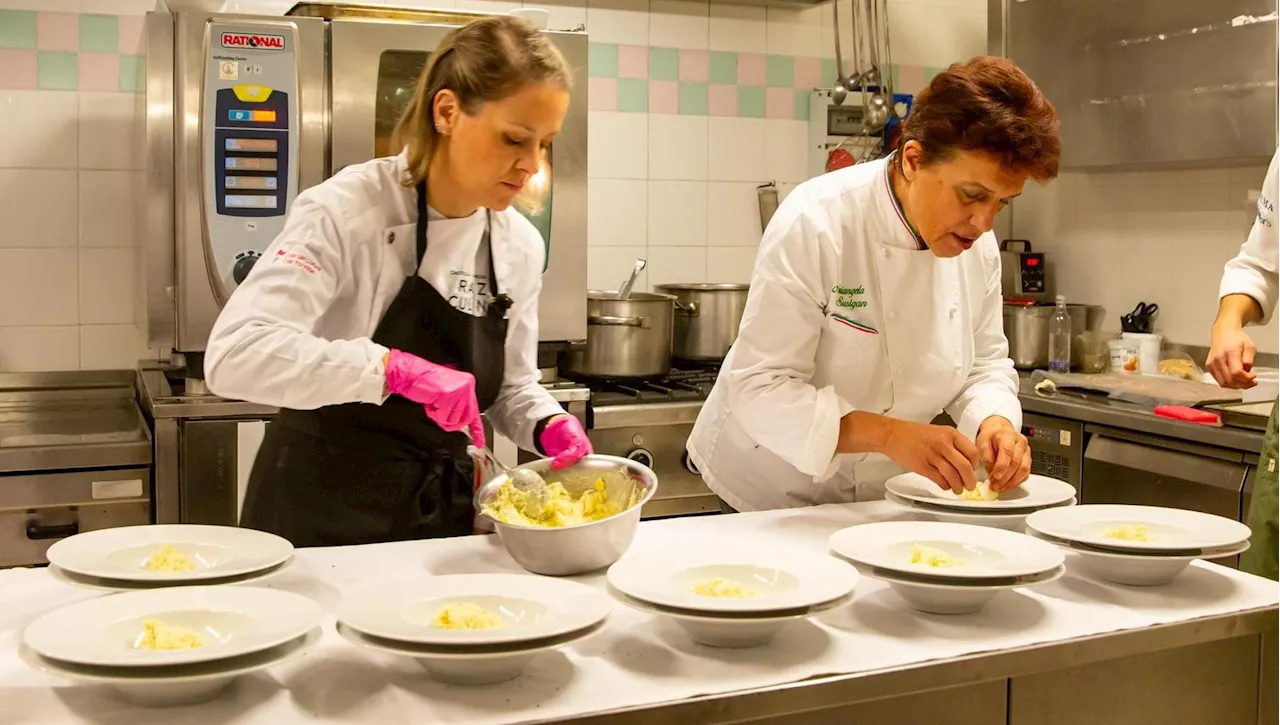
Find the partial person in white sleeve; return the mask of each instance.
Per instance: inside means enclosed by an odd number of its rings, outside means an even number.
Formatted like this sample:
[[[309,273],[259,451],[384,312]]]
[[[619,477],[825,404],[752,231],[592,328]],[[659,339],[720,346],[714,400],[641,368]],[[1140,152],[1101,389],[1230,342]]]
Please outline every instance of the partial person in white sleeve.
[[[1021,429],[1018,382],[1003,331],[1000,262],[992,227],[995,217],[1031,177],[1043,182],[1056,177],[1060,142],[1056,111],[1023,72],[1005,59],[979,57],[943,71],[918,95],[895,152],[887,159],[846,168],[803,183],[785,199],[765,230],[738,336],[688,442],[689,457],[728,510],[756,510],[881,498],[885,479],[907,469],[957,493],[976,486],[976,469],[984,463],[996,491],[1020,485],[1030,473],[1030,450]],[[944,409],[959,428],[929,424]]]
[[[481,413],[518,445],[554,457],[563,468],[591,451],[585,430],[539,385],[536,364],[538,302],[546,246],[534,226],[510,206],[542,163],[567,111],[572,73],[557,50],[530,23],[502,16],[479,19],[449,33],[433,53],[394,135],[402,154],[352,166],[297,197],[284,229],[222,311],[208,343],[205,374],[210,388],[219,395],[282,407],[266,434],[248,482],[241,525],[280,534],[297,546],[343,545],[471,534],[474,465],[466,451],[468,441],[486,445]]]
[[[1280,268],[1276,205],[1280,202],[1279,149],[1267,170],[1257,202],[1257,215],[1249,235],[1237,255],[1225,265],[1220,285],[1219,310],[1212,329],[1212,341],[1206,367],[1221,386],[1239,389],[1253,388],[1257,383],[1253,365],[1257,346],[1243,329],[1250,324],[1266,324],[1274,312],[1277,302]],[[1277,407],[1273,407],[1258,465],[1254,472],[1253,491],[1247,520],[1252,532],[1250,549],[1241,557],[1241,569],[1274,580],[1278,578],[1278,558],[1280,554],[1280,505],[1277,493]]]

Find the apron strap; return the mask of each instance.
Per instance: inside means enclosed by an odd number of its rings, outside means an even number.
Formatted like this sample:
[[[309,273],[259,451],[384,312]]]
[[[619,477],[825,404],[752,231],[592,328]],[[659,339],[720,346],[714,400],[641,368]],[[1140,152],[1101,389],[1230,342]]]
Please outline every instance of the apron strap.
[[[486,209],[486,227],[482,241],[488,245],[490,287],[492,292],[490,306],[496,305],[500,314],[505,315],[505,311],[514,303],[509,296],[502,294],[499,286],[496,261],[493,250],[494,244],[492,230],[492,210]],[[427,231],[429,222],[427,208],[426,184],[424,179],[416,185],[416,204],[417,218],[415,226],[416,261],[415,270],[420,269],[424,259],[427,246]]]
[[[415,273],[420,269],[424,259],[427,245],[427,227],[429,222],[427,210],[425,179],[416,185],[416,203],[417,219],[415,225],[416,258]]]

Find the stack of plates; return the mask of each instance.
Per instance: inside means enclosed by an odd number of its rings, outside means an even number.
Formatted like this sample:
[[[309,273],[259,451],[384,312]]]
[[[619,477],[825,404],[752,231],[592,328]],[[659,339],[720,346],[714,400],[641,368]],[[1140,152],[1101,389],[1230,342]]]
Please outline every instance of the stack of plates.
[[[772,551],[766,556],[712,554],[694,555],[681,551],[627,557],[610,567],[607,577],[612,595],[633,608],[676,621],[695,642],[714,647],[749,647],[768,643],[788,622],[804,619],[849,603],[858,578],[855,569],[831,557],[802,551]]]
[[[1152,586],[1169,583],[1195,559],[1233,556],[1248,550],[1250,529],[1236,520],[1189,510],[1146,506],[1099,504],[1037,512],[1026,519],[1026,527],[1031,534],[1075,553],[1073,565],[1078,564],[1085,572],[1103,580],[1129,585]]]
[[[190,587],[131,592],[81,601],[47,613],[25,629],[20,655],[33,668],[82,682],[107,685],[138,704],[158,706],[197,703],[212,698],[240,675],[270,667],[297,656],[320,638],[321,608],[312,600],[290,592],[252,587]],[[164,628],[180,627],[203,644],[189,649],[149,649],[145,635],[148,624]]]
[[[261,579],[282,569],[292,560],[294,550],[290,542],[278,536],[250,529],[202,525],[148,525],[102,529],[79,534],[57,542],[48,549],[49,570],[56,577],[77,585],[114,590],[153,589],[164,587],[244,583]],[[194,567],[183,571],[151,571],[147,563],[167,545]]]
[[[595,589],[575,582],[532,575],[477,574],[420,578],[377,583],[363,587],[344,598],[338,619],[338,633],[357,647],[394,655],[414,658],[436,679],[454,684],[485,685],[516,678],[539,653],[570,644],[601,630],[612,606],[609,599]],[[475,610],[476,606],[497,619],[498,626],[484,629],[443,629],[432,624],[443,611]]]
[[[979,610],[1002,590],[1052,581],[1065,573],[1064,554],[1053,546],[1029,536],[993,528],[937,522],[902,521],[874,523],[846,528],[832,535],[829,544],[835,553],[853,562],[861,573],[884,581],[914,609],[937,614],[966,614]],[[938,567],[927,563],[933,557],[939,558]]]
[[[907,509],[933,520],[949,523],[988,526],[1021,532],[1027,516],[1041,509],[1076,505],[1076,491],[1070,484],[1046,476],[1032,475],[1022,485],[998,494],[998,499],[993,501],[968,501],[949,490],[944,490],[925,477],[915,473],[907,473],[893,477],[886,482],[886,499]]]

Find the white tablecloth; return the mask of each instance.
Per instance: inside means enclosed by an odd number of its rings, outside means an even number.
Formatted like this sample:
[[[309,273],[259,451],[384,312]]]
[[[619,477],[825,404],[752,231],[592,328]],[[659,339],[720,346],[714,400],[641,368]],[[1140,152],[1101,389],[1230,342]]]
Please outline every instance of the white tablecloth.
[[[852,604],[811,621],[793,623],[769,646],[745,650],[718,650],[693,644],[676,625],[617,604],[604,631],[567,649],[541,654],[521,678],[492,687],[468,688],[436,683],[412,661],[353,648],[333,631],[332,614],[344,591],[370,579],[411,575],[520,571],[494,536],[299,551],[292,566],[260,584],[312,596],[330,613],[323,640],[302,658],[242,679],[215,701],[190,708],[149,709],[132,706],[103,688],[72,684],[29,669],[16,657],[22,631],[37,616],[60,605],[101,594],[60,583],[40,568],[0,571],[0,723],[74,723],[164,725],[177,722],[288,725],[295,723],[518,723],[788,683],[819,675],[861,672],[1247,610],[1277,606],[1275,583],[1199,561],[1169,586],[1149,589],[1119,587],[1071,573],[1051,584],[1000,593],[981,613],[964,616],[929,615],[912,610],[881,582],[862,579]],[[641,523],[632,552],[677,547],[690,551],[729,547],[736,551],[799,545],[825,552],[828,534],[848,525],[908,517],[886,502]],[[594,575],[579,580],[603,587],[604,576]]]

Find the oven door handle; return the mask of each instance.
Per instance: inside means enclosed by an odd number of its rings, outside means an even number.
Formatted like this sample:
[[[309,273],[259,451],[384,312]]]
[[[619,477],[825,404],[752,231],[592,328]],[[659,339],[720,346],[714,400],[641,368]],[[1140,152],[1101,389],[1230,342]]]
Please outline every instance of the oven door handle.
[[[65,525],[43,526],[38,524],[33,521],[28,521],[26,528],[26,535],[29,540],[44,540],[65,538],[79,534],[79,522],[73,522]]]

